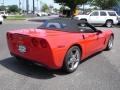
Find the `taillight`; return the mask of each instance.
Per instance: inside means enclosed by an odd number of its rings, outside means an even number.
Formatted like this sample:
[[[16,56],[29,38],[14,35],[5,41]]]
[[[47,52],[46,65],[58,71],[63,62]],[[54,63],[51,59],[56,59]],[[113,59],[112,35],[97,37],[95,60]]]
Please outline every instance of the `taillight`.
[[[39,47],[46,48],[48,44],[47,44],[46,40],[43,40],[43,39],[39,41],[38,39],[33,38],[32,41],[32,45],[35,47]]]
[[[48,44],[47,44],[46,40],[40,40],[40,44],[42,48],[46,48]]]
[[[7,37],[9,40],[13,40],[13,35],[9,33],[7,33]]]
[[[32,45],[35,46],[35,47],[39,45],[39,41],[38,40],[33,38],[32,41]]]

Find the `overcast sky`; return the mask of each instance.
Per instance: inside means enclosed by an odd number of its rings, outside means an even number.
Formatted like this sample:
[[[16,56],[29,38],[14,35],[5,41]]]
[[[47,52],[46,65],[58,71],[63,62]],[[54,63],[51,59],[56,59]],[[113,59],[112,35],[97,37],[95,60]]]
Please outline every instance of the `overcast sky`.
[[[47,3],[48,5],[52,5],[56,8],[59,8],[60,6],[58,4],[54,3],[54,0],[38,0],[38,4],[40,8],[40,5],[44,4],[42,3]],[[4,5],[13,5],[14,4],[19,5],[19,0],[4,0],[0,0],[0,6],[3,1],[4,1]],[[26,0],[20,0],[21,2],[21,8],[24,8],[25,10],[26,6],[25,3],[26,5]],[[30,9],[32,9],[32,1],[34,0],[29,0]],[[37,0],[35,0],[35,7],[37,7]]]

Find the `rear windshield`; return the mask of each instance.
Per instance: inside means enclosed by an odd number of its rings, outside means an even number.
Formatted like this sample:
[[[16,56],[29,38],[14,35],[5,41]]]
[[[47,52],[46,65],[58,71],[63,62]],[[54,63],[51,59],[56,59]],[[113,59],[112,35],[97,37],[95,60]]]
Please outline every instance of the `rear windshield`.
[[[54,29],[62,29],[63,27],[61,23],[55,22],[44,22],[41,26],[41,28],[46,28],[51,29],[49,28]]]
[[[39,29],[43,29],[54,30],[58,30],[68,32],[80,32],[81,29],[83,29],[83,26],[81,26],[81,23],[84,23],[85,25],[84,29],[88,29],[86,30],[93,28],[92,26],[84,22],[81,22],[77,20],[72,20],[66,19],[68,20],[55,20],[45,21],[42,25],[37,28]]]
[[[79,23],[73,20],[72,21],[70,20],[65,20],[64,22],[60,20],[55,21],[53,20],[51,21],[45,21],[42,25],[37,28],[39,29],[43,28],[42,29],[54,30],[67,31],[75,31],[79,30],[79,26],[76,24]]]
[[[116,13],[114,12],[108,12],[109,16],[116,16]]]

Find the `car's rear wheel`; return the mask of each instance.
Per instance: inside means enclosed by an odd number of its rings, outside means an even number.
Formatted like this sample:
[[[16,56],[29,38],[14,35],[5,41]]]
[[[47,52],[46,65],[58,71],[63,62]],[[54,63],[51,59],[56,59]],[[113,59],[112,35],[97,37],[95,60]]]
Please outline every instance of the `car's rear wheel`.
[[[107,22],[106,20],[106,26],[110,28],[111,26],[112,28],[113,22],[112,20],[108,20]]]
[[[111,35],[108,42],[106,49],[107,50],[111,50],[113,47],[113,41],[114,39],[112,35]]]
[[[77,69],[80,62],[81,54],[81,52],[79,48],[80,47],[74,46],[70,48],[67,53],[64,59],[63,68],[64,71],[68,73],[72,73],[73,72]]]

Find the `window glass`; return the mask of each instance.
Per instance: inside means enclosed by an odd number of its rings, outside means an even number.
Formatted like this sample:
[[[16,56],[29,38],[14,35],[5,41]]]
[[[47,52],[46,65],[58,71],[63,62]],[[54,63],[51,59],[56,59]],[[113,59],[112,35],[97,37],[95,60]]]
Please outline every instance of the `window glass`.
[[[98,12],[94,12],[90,15],[93,16],[99,16],[99,13]]]
[[[85,27],[79,27],[79,31],[85,33],[91,33],[96,32],[94,30],[87,26],[83,26]]]
[[[109,16],[116,16],[116,13],[114,12],[108,12]]]
[[[106,12],[102,12],[104,11],[100,12],[100,16],[107,16]]]
[[[48,28],[52,28],[61,29],[61,25],[58,23],[51,23],[53,22],[49,23],[45,26]]]

